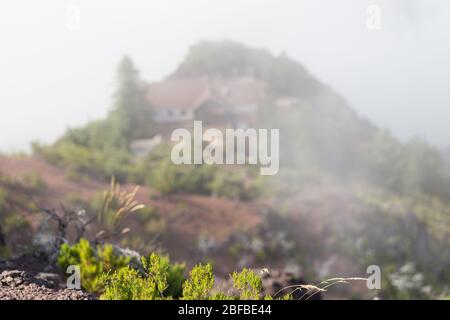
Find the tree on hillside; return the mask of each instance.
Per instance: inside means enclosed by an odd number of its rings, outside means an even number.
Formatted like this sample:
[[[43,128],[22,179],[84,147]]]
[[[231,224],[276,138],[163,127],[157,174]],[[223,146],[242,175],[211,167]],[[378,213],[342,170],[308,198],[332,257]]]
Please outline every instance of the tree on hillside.
[[[43,156],[51,162],[67,169],[71,176],[75,176],[79,174],[88,175],[109,180],[111,176],[115,176],[119,182],[125,181],[133,169],[132,156],[129,149],[131,140],[151,137],[152,131],[152,110],[145,97],[145,86],[130,58],[126,57],[119,63],[117,79],[117,87],[114,97],[114,105],[106,118],[93,121],[82,127],[76,128],[68,128],[67,133],[50,146],[43,146],[36,143],[33,147],[33,152]]]
[[[110,118],[120,133],[128,142],[133,139],[149,137],[151,133],[152,123],[152,110],[145,97],[145,89],[143,81],[140,78],[139,72],[135,67],[132,61],[129,57],[125,56],[118,65],[118,86],[115,95],[115,102]]]
[[[145,87],[143,82],[140,78],[138,71],[129,57],[124,57],[119,64],[117,78],[117,87],[114,97],[114,105],[107,118],[90,122],[85,127],[69,129],[66,135],[60,139],[60,142],[69,142],[75,145],[98,150],[107,150],[112,151],[123,150],[127,150],[131,140],[139,138],[146,138],[150,136],[152,132],[152,108],[147,102],[145,96]]]

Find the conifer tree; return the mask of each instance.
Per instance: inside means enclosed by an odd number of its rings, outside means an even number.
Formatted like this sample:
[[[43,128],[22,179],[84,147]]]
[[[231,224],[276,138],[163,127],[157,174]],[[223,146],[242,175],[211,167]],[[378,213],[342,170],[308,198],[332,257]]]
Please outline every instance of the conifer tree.
[[[125,56],[118,65],[117,90],[114,97],[115,101],[114,107],[110,115],[111,119],[115,124],[120,136],[125,138],[126,141],[129,142],[134,139],[151,137],[152,129],[152,111],[151,107],[147,101],[145,95],[145,86],[141,79],[138,71],[129,57]]]

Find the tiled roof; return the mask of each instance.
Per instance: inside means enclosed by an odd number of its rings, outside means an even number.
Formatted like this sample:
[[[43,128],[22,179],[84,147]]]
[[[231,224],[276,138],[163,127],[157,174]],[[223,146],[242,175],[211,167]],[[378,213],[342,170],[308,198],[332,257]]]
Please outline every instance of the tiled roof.
[[[160,82],[152,83],[148,85],[147,94],[147,99],[154,108],[158,109],[165,108],[172,109],[193,110],[200,106],[208,100],[213,99],[224,102],[228,105],[235,107],[244,105],[255,104],[264,98],[266,87],[264,82],[251,78],[223,79],[209,79],[204,76],[199,78],[182,78],[170,79]]]

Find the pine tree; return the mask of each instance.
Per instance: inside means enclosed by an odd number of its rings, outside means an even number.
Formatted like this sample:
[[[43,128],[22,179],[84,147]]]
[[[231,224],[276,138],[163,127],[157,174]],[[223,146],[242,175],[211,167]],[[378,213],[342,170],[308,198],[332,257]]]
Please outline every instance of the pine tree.
[[[128,143],[134,139],[151,137],[152,129],[152,111],[151,107],[147,101],[145,95],[145,88],[144,84],[140,78],[139,72],[135,67],[132,61],[129,57],[125,56],[119,64],[118,69],[118,87],[115,96],[115,104],[110,116],[119,132],[120,136],[124,137]]]

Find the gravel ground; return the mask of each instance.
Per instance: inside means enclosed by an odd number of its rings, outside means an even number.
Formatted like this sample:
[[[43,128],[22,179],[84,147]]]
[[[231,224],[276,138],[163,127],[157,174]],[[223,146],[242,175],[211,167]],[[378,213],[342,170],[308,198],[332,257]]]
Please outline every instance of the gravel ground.
[[[15,270],[6,270],[0,273],[0,300],[90,300],[94,299],[92,295],[86,293],[80,290],[59,289],[54,289],[52,283],[42,279],[37,278],[25,271]]]

